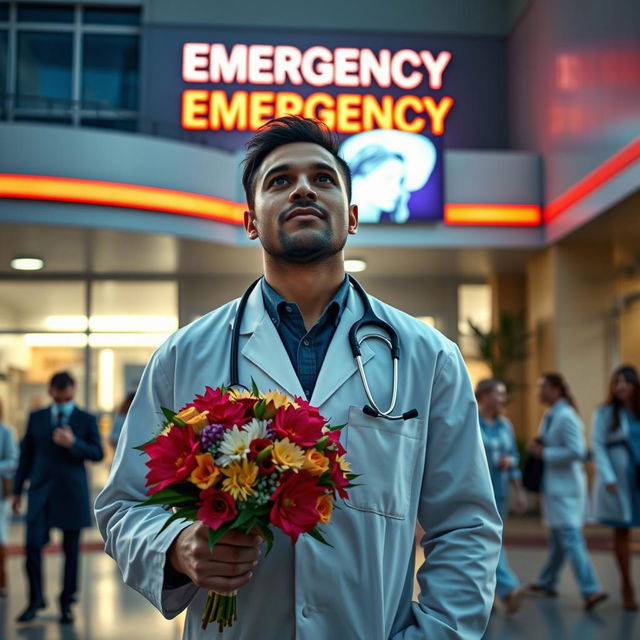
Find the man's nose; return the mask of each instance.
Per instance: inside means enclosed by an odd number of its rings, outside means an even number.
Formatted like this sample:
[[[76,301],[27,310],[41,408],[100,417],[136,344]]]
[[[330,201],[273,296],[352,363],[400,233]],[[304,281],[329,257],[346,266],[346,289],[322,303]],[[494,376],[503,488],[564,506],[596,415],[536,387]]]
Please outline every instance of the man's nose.
[[[306,176],[301,176],[295,183],[288,199],[292,202],[307,199],[317,201],[317,194]]]

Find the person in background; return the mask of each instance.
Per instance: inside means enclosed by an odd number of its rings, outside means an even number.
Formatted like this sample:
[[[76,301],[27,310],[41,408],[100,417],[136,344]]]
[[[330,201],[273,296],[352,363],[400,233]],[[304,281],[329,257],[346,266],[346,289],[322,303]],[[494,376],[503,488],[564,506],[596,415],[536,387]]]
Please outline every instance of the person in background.
[[[587,515],[587,484],[584,462],[587,453],[584,435],[584,426],[578,415],[567,384],[559,373],[545,373],[538,379],[538,400],[549,407],[542,420],[538,438],[530,445],[529,452],[544,461],[542,484],[543,512],[551,533],[549,540],[548,559],[534,583],[528,585],[529,593],[551,597],[555,597],[557,593],[555,589],[562,566],[568,556],[582,596],[585,610],[590,610],[609,596],[601,590],[587,550],[582,530]]]
[[[3,406],[0,400],[0,597],[5,597],[7,593],[6,558],[6,546],[8,539],[9,497],[11,493],[11,481],[17,465],[18,453],[15,437],[12,429],[3,423]]]
[[[115,449],[117,445],[125,420],[127,414],[135,396],[135,390],[127,394],[127,395],[119,406],[114,417],[109,437],[109,442],[113,449]]]
[[[631,568],[630,527],[640,527],[640,379],[637,371],[633,366],[625,365],[616,369],[611,376],[608,399],[593,414],[593,447],[596,475],[594,486],[594,515],[601,523],[613,528],[614,553],[620,573],[623,607],[628,610],[638,610],[632,581]]]
[[[30,414],[25,435],[21,443],[19,461],[13,488],[13,509],[16,514],[20,512],[23,486],[29,479],[26,537],[26,569],[29,585],[29,605],[17,618],[17,622],[27,622],[35,617],[38,610],[46,607],[42,583],[42,549],[49,542],[49,530],[54,527],[63,530],[63,549],[65,557],[62,591],[59,598],[61,624],[73,623],[71,608],[77,589],[80,529],[91,525],[88,484],[84,460],[101,461],[103,453],[95,416],[81,410],[74,405],[75,382],[67,372],[54,374],[50,381],[49,394],[53,401],[52,405]]]
[[[504,521],[508,514],[509,485],[513,486],[516,494],[516,513],[523,514],[527,507],[526,495],[522,485],[519,464],[519,455],[511,422],[501,414],[507,401],[506,385],[497,379],[483,379],[477,385],[475,391],[479,412],[479,420],[496,502],[500,515]],[[505,605],[507,612],[512,613],[518,610],[522,597],[525,592],[517,577],[509,566],[505,550],[503,545],[501,550],[496,573],[496,593]]]

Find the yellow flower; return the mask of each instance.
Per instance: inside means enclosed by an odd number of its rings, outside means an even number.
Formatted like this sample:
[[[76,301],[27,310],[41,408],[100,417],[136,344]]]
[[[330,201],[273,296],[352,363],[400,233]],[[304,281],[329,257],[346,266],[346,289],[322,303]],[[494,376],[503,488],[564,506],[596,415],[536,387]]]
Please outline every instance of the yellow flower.
[[[245,389],[240,390],[238,389],[231,389],[229,392],[229,399],[231,402],[235,402],[239,400],[248,398],[252,399],[256,397],[250,391]]]
[[[265,393],[261,393],[260,397],[265,401],[266,406],[263,418],[266,420],[273,418],[277,410],[282,407],[286,408],[291,405],[297,408],[297,405],[291,401],[289,397],[276,391],[270,391]]]
[[[302,468],[308,471],[312,476],[320,476],[329,469],[329,459],[320,452],[315,449],[310,449],[306,451],[304,463]]]
[[[292,469],[296,471],[302,468],[305,461],[305,456],[303,450],[297,445],[290,442],[288,438],[284,438],[283,440],[274,442],[272,453],[272,458],[279,470]]]
[[[211,487],[217,480],[220,475],[220,469],[215,465],[214,460],[210,453],[200,454],[195,456],[198,464],[197,468],[192,472],[189,478],[189,481],[201,489],[206,489]]]
[[[340,456],[336,457],[336,459],[337,464],[338,462],[339,467],[344,474],[352,472],[350,466],[349,461],[345,460],[344,456]]]
[[[324,494],[318,498],[316,508],[320,516],[320,523],[325,524],[329,522],[331,518],[332,513],[333,505],[331,494]]]
[[[253,487],[257,480],[259,470],[257,465],[253,462],[246,459],[233,462],[227,467],[221,469],[222,473],[227,476],[223,482],[223,489],[230,493],[234,499],[247,500],[248,497],[255,494]]]
[[[208,416],[208,411],[206,411],[199,413],[196,408],[192,406],[179,412],[175,417],[183,422],[192,426],[196,434],[199,434],[208,423],[207,414]]]

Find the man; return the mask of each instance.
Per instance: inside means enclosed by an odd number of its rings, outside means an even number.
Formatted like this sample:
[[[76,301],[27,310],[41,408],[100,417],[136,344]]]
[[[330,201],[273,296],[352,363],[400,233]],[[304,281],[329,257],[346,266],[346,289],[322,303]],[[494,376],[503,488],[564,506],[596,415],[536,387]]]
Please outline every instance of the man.
[[[545,373],[538,380],[538,400],[549,407],[542,421],[538,438],[530,445],[528,452],[544,461],[542,484],[542,494],[545,520],[551,531],[548,549],[548,559],[535,581],[527,586],[531,594],[552,597],[557,596],[556,587],[565,559],[569,559],[583,599],[585,610],[591,610],[609,596],[601,590],[599,582],[589,557],[582,530],[586,518],[588,493],[584,461],[587,453],[582,422],[575,409],[575,405],[563,376],[557,373]]]
[[[100,438],[95,417],[74,406],[75,380],[66,372],[54,374],[50,381],[49,394],[53,401],[52,406],[30,413],[26,432],[20,446],[20,455],[13,488],[13,512],[20,513],[22,491],[25,481],[29,479],[28,502],[26,521],[26,569],[29,585],[29,600],[27,608],[17,618],[17,622],[27,622],[36,616],[38,610],[46,607],[42,583],[42,548],[49,542],[49,530],[55,526],[63,531],[64,570],[62,590],[59,599],[61,624],[72,624],[71,604],[75,601],[78,577],[80,529],[91,525],[88,486],[84,460],[100,461],[103,456]]]
[[[306,398],[335,424],[348,423],[341,436],[354,472],[362,474],[348,501],[335,514],[325,532],[332,550],[303,535],[295,547],[278,531],[270,556],[261,557],[261,537],[229,532],[208,552],[206,528],[198,523],[173,523],[156,536],[169,514],[160,508],[134,506],[145,497],[145,461],[131,448],[148,440],[156,432],[160,407],[181,408],[206,386],[229,383],[229,351],[237,301],[225,305],[178,332],[154,355],[144,374],[124,428],[107,485],[96,500],[96,513],[108,552],[117,560],[126,582],[147,597],[168,618],[188,607],[184,638],[211,638],[212,630],[199,630],[208,589],[226,592],[238,589],[238,622],[223,634],[226,639],[311,640],[481,638],[493,597],[501,530],[479,432],[477,410],[463,361],[455,345],[420,322],[370,297],[375,313],[394,327],[400,338],[398,407],[401,412],[416,408],[420,416],[397,421],[371,417],[361,410],[367,399],[347,342],[349,329],[363,314],[363,304],[344,274],[343,249],[348,235],[358,231],[358,206],[350,204],[350,170],[337,155],[337,142],[320,122],[286,116],[266,124],[250,141],[243,178],[248,204],[244,226],[249,237],[262,243],[265,277],[251,293],[240,328],[239,381]],[[362,347],[365,371],[378,404],[389,406],[392,374],[389,352],[380,341],[370,341]],[[420,601],[412,603],[415,564],[413,536],[416,517],[427,532],[422,542],[429,561],[419,569]]]

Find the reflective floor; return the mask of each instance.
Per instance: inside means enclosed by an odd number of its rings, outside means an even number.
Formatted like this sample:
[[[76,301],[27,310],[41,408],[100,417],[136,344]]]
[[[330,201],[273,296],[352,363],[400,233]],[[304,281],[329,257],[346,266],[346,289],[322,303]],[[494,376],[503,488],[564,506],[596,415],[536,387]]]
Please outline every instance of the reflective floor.
[[[182,620],[167,621],[138,594],[123,585],[113,561],[98,550],[97,531],[91,529],[85,533],[85,548],[94,549],[83,552],[80,599],[74,609],[75,623],[67,627],[59,625],[56,603],[62,559],[60,553],[48,553],[45,558],[48,606],[35,621],[25,624],[15,624],[15,618],[25,606],[26,588],[23,572],[23,558],[17,554],[9,557],[10,590],[8,598],[0,599],[0,640],[178,640],[181,636]],[[611,593],[611,599],[599,606],[596,613],[585,614],[570,570],[565,568],[559,588],[560,596],[556,599],[525,599],[521,611],[510,616],[499,610],[494,611],[485,640],[631,640],[640,638],[640,615],[621,611],[617,583],[617,577],[609,552],[597,551],[592,556],[603,587]],[[518,546],[509,549],[510,563],[523,580],[530,580],[545,559],[545,549],[539,546],[529,547]],[[634,566],[637,585],[640,589],[640,558],[636,553]],[[22,531],[20,523],[12,525],[12,538],[18,538]],[[282,640],[265,638],[259,640]]]

